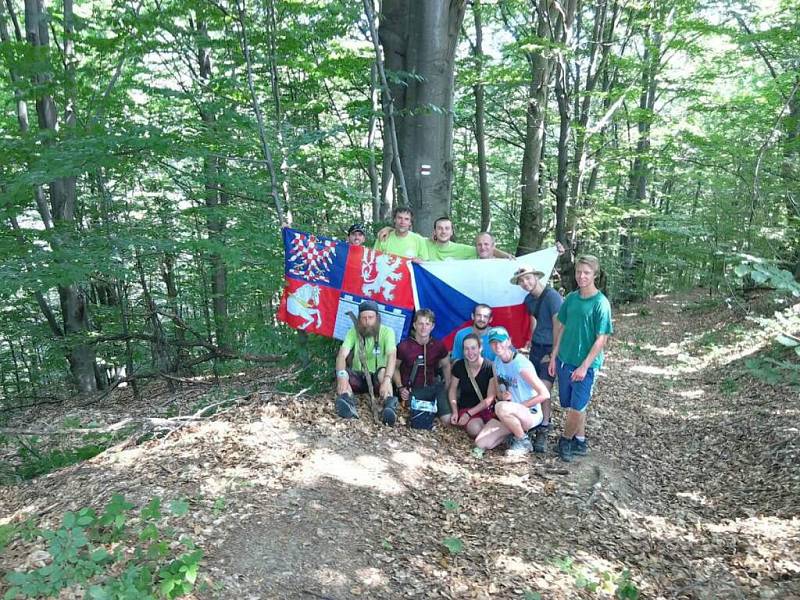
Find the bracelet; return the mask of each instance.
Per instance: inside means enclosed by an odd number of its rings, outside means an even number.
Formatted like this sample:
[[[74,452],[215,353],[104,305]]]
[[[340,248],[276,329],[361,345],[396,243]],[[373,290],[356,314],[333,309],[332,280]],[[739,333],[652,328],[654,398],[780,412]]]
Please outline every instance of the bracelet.
[[[336,377],[339,378],[348,378],[348,374],[347,370],[338,370],[336,373]]]

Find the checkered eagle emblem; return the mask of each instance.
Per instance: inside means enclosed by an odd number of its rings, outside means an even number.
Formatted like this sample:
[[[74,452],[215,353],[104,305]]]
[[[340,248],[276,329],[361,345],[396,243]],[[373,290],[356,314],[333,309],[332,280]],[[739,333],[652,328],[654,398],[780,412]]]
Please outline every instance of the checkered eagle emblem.
[[[289,274],[311,281],[330,283],[330,272],[336,253],[336,243],[329,239],[319,239],[315,235],[299,232],[294,232],[294,236],[288,247],[288,261],[290,265],[288,269]]]

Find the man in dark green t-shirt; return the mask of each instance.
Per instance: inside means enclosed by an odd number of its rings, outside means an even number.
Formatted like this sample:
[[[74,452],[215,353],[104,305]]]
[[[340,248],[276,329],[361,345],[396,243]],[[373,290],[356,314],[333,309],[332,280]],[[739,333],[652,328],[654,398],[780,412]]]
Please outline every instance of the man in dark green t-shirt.
[[[592,393],[596,374],[603,362],[603,349],[612,330],[610,301],[596,287],[595,280],[599,271],[599,261],[594,256],[582,256],[575,261],[575,277],[578,288],[567,296],[559,310],[554,333],[554,342],[548,371],[551,376],[558,375],[560,405],[567,411],[563,433],[558,444],[558,451],[562,460],[569,462],[574,455],[583,456],[588,452],[585,434],[586,412]]]

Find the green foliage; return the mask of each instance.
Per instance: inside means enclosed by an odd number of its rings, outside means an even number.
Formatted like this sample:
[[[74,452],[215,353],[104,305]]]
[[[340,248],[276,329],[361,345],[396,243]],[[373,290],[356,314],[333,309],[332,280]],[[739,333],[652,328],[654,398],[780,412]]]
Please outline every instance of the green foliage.
[[[94,436],[95,440],[90,443],[74,448],[45,450],[41,448],[42,444],[38,438],[30,438],[26,441],[22,438],[18,439],[18,446],[17,455],[19,462],[13,465],[10,480],[4,483],[11,483],[22,480],[28,480],[39,476],[92,458],[105,450],[112,442],[112,436]]]
[[[603,592],[607,594],[613,593],[615,598],[622,600],[638,600],[639,596],[638,588],[630,577],[630,572],[626,569],[618,574],[605,570],[590,570],[580,566],[572,557],[566,556],[561,559],[554,560],[554,564],[564,573],[572,576],[575,586],[580,589],[592,593]]]
[[[4,577],[9,587],[4,597],[8,599],[56,596],[64,588],[78,584],[86,586],[88,598],[100,600],[175,598],[188,594],[194,588],[203,554],[188,538],[176,539],[160,511],[160,498],[153,498],[140,512],[141,521],[134,527],[130,525],[129,514],[134,505],[128,502],[120,495],[115,495],[99,517],[92,508],[64,512],[59,528],[36,530],[36,536],[46,541],[49,563],[28,572],[11,572]]]
[[[745,260],[734,268],[735,275],[741,280],[750,280],[757,285],[762,285],[770,287],[780,292],[787,293],[795,297],[800,297],[800,283],[796,282],[791,273],[757,257],[746,256]]]
[[[460,506],[457,501],[449,500],[442,500],[442,504],[446,512],[457,512],[460,510]]]
[[[447,537],[442,540],[442,544],[447,550],[451,555],[456,555],[462,552],[464,548],[464,543],[460,538],[454,537]]]

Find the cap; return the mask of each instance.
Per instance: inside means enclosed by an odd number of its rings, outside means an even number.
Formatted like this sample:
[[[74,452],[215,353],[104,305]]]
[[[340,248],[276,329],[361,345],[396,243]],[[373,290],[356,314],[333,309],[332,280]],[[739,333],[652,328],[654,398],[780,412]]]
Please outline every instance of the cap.
[[[488,341],[490,343],[495,341],[502,342],[511,338],[507,330],[503,327],[494,327],[489,330],[488,337]]]
[[[530,266],[523,266],[516,270],[513,276],[509,282],[513,285],[518,285],[519,279],[525,275],[531,274],[536,276],[538,278],[542,278],[546,275],[544,273]]]
[[[377,304],[373,301],[369,300],[365,300],[360,303],[358,313],[359,311],[359,315],[366,311],[372,311],[378,314],[379,312],[379,308]]]
[[[355,223],[350,226],[350,227],[347,232],[348,236],[349,235],[355,232],[360,232],[365,235],[366,235],[366,233],[364,225],[360,223]]]

